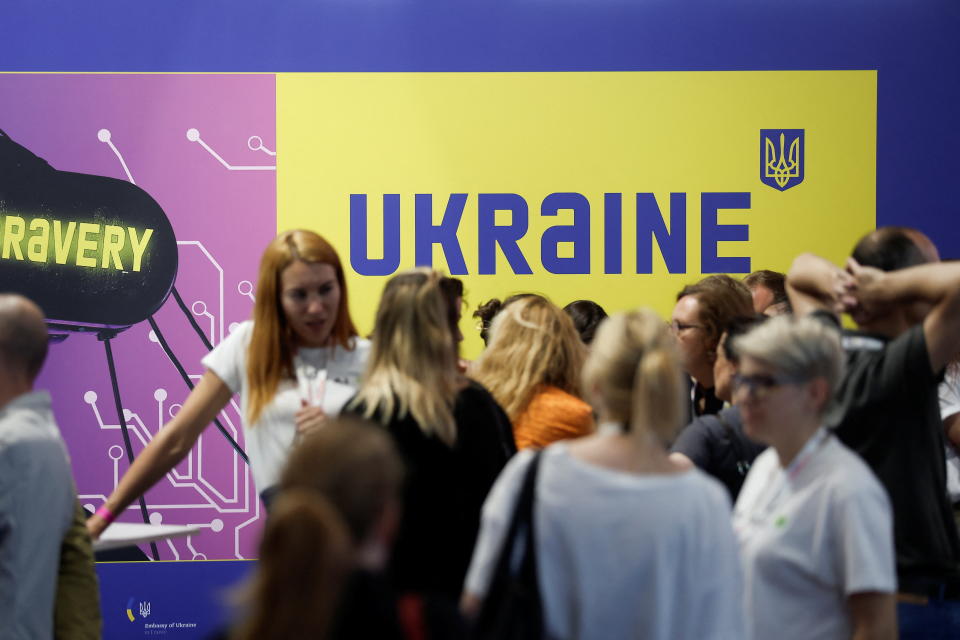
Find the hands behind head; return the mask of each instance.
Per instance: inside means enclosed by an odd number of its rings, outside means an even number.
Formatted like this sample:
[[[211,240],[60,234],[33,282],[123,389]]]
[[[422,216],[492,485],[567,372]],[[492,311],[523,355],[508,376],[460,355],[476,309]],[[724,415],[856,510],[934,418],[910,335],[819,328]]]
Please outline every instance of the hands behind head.
[[[849,313],[857,324],[864,324],[881,315],[885,314],[891,305],[885,300],[883,284],[885,273],[877,268],[860,265],[855,259],[849,258],[846,264],[846,271],[837,270],[837,290],[834,295],[840,311]]]

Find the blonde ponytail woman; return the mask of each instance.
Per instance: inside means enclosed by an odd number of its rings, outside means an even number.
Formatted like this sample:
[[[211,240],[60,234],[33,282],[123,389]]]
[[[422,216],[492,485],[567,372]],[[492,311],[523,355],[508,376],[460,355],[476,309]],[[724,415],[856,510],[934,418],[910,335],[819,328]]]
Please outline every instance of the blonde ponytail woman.
[[[535,490],[534,513],[538,583],[541,595],[545,637],[607,639],[647,638],[656,640],[742,638],[743,623],[740,603],[741,591],[736,544],[731,527],[729,498],[720,484],[696,469],[684,471],[670,462],[664,443],[672,438],[683,421],[685,388],[672,334],[665,323],[650,310],[614,315],[599,328],[583,372],[583,385],[602,421],[597,434],[552,445],[543,451]],[[486,596],[521,482],[534,454],[526,450],[514,458],[497,481],[485,505],[482,527],[465,585],[463,608],[468,615],[476,613]]]
[[[449,301],[444,294],[441,274],[421,269],[396,275],[387,282],[377,311],[370,356],[360,389],[346,410],[381,424],[393,438],[409,472],[404,494],[404,511],[389,569],[398,590],[459,595],[479,525],[481,505],[494,480],[515,450],[508,418],[487,390],[459,374]]]

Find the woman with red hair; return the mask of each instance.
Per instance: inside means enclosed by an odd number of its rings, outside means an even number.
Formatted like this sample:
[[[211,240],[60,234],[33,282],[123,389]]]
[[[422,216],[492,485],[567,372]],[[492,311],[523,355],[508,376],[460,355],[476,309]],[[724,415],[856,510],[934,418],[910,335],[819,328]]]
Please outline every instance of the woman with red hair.
[[[240,394],[245,425],[245,442],[255,483],[266,501],[277,482],[289,451],[298,435],[320,426],[329,414],[337,414],[356,389],[369,349],[369,342],[359,338],[349,314],[346,284],[338,253],[325,239],[312,231],[296,230],[280,233],[262,254],[252,321],[244,322],[202,360],[207,369],[178,412],[139,455],[107,501],[86,523],[94,539],[134,500],[150,488],[184,458],[207,426],[236,394]]]

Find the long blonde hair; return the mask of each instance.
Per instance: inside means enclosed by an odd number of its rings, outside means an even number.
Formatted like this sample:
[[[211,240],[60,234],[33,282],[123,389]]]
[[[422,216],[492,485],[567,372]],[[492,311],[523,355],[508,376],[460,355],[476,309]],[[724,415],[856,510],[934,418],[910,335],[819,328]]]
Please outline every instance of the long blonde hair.
[[[648,309],[639,309],[631,312],[611,315],[599,328],[583,370],[583,386],[592,397],[595,407],[602,408],[607,418],[636,433],[656,435],[662,442],[670,441],[682,425],[684,402],[684,387],[681,368],[673,337],[668,327],[656,313]]]
[[[281,380],[293,376],[293,357],[296,350],[296,339],[283,311],[280,299],[281,289],[280,280],[282,272],[295,261],[326,264],[334,268],[340,291],[339,309],[331,332],[331,345],[336,344],[346,349],[353,349],[353,338],[358,335],[349,313],[347,290],[340,259],[335,249],[323,238],[314,232],[305,230],[292,230],[281,233],[268,245],[261,259],[253,313],[254,327],[247,354],[247,426],[253,426],[274,396]]]
[[[411,416],[425,434],[436,436],[451,447],[457,438],[453,409],[460,381],[456,368],[456,355],[448,314],[447,303],[440,286],[441,274],[427,269],[418,269],[394,275],[386,284],[377,312],[371,350],[362,384],[350,406],[363,406],[365,418],[377,417],[384,425],[396,417]]]
[[[510,303],[497,315],[492,324],[490,343],[471,369],[470,375],[487,388],[513,421],[526,408],[538,387],[545,385],[554,386],[574,395],[580,396],[580,374],[586,351],[570,316],[541,296],[529,296]]]

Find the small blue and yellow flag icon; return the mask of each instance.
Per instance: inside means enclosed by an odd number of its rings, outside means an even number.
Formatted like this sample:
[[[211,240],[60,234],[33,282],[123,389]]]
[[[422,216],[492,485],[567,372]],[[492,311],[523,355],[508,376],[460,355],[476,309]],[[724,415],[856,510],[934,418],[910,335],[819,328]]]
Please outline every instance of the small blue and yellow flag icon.
[[[804,129],[760,129],[760,178],[763,183],[780,191],[784,191],[803,182],[804,176]]]

